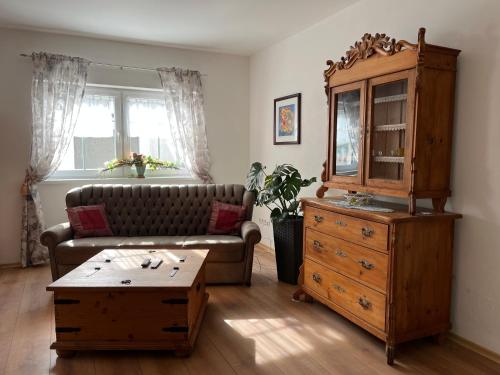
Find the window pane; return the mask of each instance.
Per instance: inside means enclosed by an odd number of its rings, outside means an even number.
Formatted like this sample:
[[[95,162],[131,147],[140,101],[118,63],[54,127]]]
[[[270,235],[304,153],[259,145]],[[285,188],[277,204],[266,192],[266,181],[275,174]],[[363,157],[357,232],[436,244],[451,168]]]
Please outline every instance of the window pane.
[[[336,95],[336,137],[336,159],[335,174],[346,176],[357,176],[358,172],[358,157],[360,133],[360,90],[354,90],[356,91],[342,92]]]
[[[175,153],[167,117],[166,107],[163,99],[151,97],[134,97],[128,96],[125,101],[127,114],[130,145],[130,151],[152,156],[165,161],[176,161]]]
[[[404,174],[404,158],[406,138],[406,114],[408,85],[407,80],[402,80],[379,85],[373,86],[373,95],[372,114],[373,129],[371,136],[370,178],[390,180],[403,180]]]
[[[116,150],[115,97],[111,96],[94,94],[86,94],[83,100],[75,130],[73,139],[63,160],[58,170],[92,170],[101,169],[106,161],[116,158]]]

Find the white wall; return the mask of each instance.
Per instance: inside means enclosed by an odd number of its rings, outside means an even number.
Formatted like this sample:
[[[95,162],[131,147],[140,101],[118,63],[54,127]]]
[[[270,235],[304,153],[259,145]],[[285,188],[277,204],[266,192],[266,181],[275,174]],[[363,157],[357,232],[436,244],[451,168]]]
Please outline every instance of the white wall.
[[[197,70],[204,74],[202,78],[205,97],[207,133],[212,165],[211,173],[217,183],[243,183],[248,165],[249,146],[248,141],[248,113],[249,99],[248,76],[249,72],[248,57],[172,48],[161,47],[35,32],[0,29],[0,151],[1,157],[0,198],[0,264],[19,263],[21,215],[21,199],[19,191],[28,162],[30,138],[31,104],[30,96],[31,82],[31,61],[18,55],[35,51],[45,51],[83,57],[95,61],[143,67],[173,66]],[[153,72],[149,72],[90,67],[88,82],[95,83],[154,88],[160,88],[159,77]],[[52,182],[41,184],[40,189],[46,221],[49,226],[65,219],[64,194],[71,188],[88,182],[72,181],[61,183]],[[157,183],[186,182],[161,179],[151,179],[144,182]],[[134,183],[138,180],[130,179],[118,183]]]
[[[320,176],[322,163],[326,156],[327,115],[322,73],[327,59],[336,60],[357,40],[366,32],[384,32],[394,38],[416,42],[418,27],[427,27],[426,39],[430,43],[462,49],[459,59],[452,178],[453,197],[447,203],[447,209],[462,213],[465,217],[456,224],[452,319],[454,332],[493,351],[500,352],[500,271],[500,193],[500,149],[498,145],[500,134],[498,115],[500,100],[500,2],[483,0],[471,1],[441,0],[402,1],[393,0],[364,1],[354,4],[316,25],[252,56],[250,63],[250,161],[261,161],[271,168],[280,163],[293,163],[306,176]],[[302,144],[295,146],[272,146],[273,98],[297,92],[302,92]],[[255,213],[257,223],[268,219],[268,212],[257,209]],[[265,242],[271,243],[272,227],[263,226]],[[310,188],[303,194],[314,195],[315,188]]]

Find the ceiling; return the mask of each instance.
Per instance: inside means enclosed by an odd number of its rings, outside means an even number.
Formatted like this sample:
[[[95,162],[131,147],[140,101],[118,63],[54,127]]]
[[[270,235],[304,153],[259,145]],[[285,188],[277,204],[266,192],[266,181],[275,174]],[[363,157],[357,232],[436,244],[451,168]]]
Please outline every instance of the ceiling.
[[[84,0],[0,0],[0,26],[13,28],[30,29],[152,44],[157,44],[238,54],[249,55],[310,26],[356,1],[354,0]]]

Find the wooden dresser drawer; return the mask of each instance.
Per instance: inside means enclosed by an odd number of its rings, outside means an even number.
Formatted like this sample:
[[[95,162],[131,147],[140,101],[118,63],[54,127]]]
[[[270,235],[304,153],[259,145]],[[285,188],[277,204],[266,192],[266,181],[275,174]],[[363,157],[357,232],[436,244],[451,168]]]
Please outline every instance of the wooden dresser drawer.
[[[305,258],[304,265],[304,285],[308,288],[346,310],[364,320],[368,323],[381,330],[385,330],[385,312],[386,304],[385,295],[354,281],[311,260]]]
[[[384,224],[379,223],[356,218],[320,209],[314,207],[306,206],[305,213],[305,227],[309,227],[326,234],[330,234],[348,241],[351,241],[369,247],[381,250],[387,252],[388,230],[388,226]]]
[[[356,280],[360,280],[377,289],[383,292],[386,292],[388,255],[332,236],[307,228],[305,232],[305,256],[323,263],[348,276]]]

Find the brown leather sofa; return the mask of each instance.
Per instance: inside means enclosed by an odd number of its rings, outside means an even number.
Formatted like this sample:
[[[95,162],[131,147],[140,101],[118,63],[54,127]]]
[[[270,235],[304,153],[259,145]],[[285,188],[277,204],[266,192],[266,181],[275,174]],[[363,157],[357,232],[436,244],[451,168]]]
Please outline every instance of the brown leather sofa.
[[[244,283],[250,286],[251,280],[254,247],[261,239],[259,227],[251,221],[255,196],[241,185],[142,185],[88,185],[70,190],[66,196],[66,207],[105,203],[107,216],[114,236],[74,239],[72,230],[68,222],[51,227],[41,234],[41,243],[49,248],[52,276],[56,280],[105,248],[161,248],[192,249],[208,248],[210,252],[207,258],[206,277],[208,283]],[[240,236],[206,234],[213,200],[247,207],[247,220],[242,224]]]

